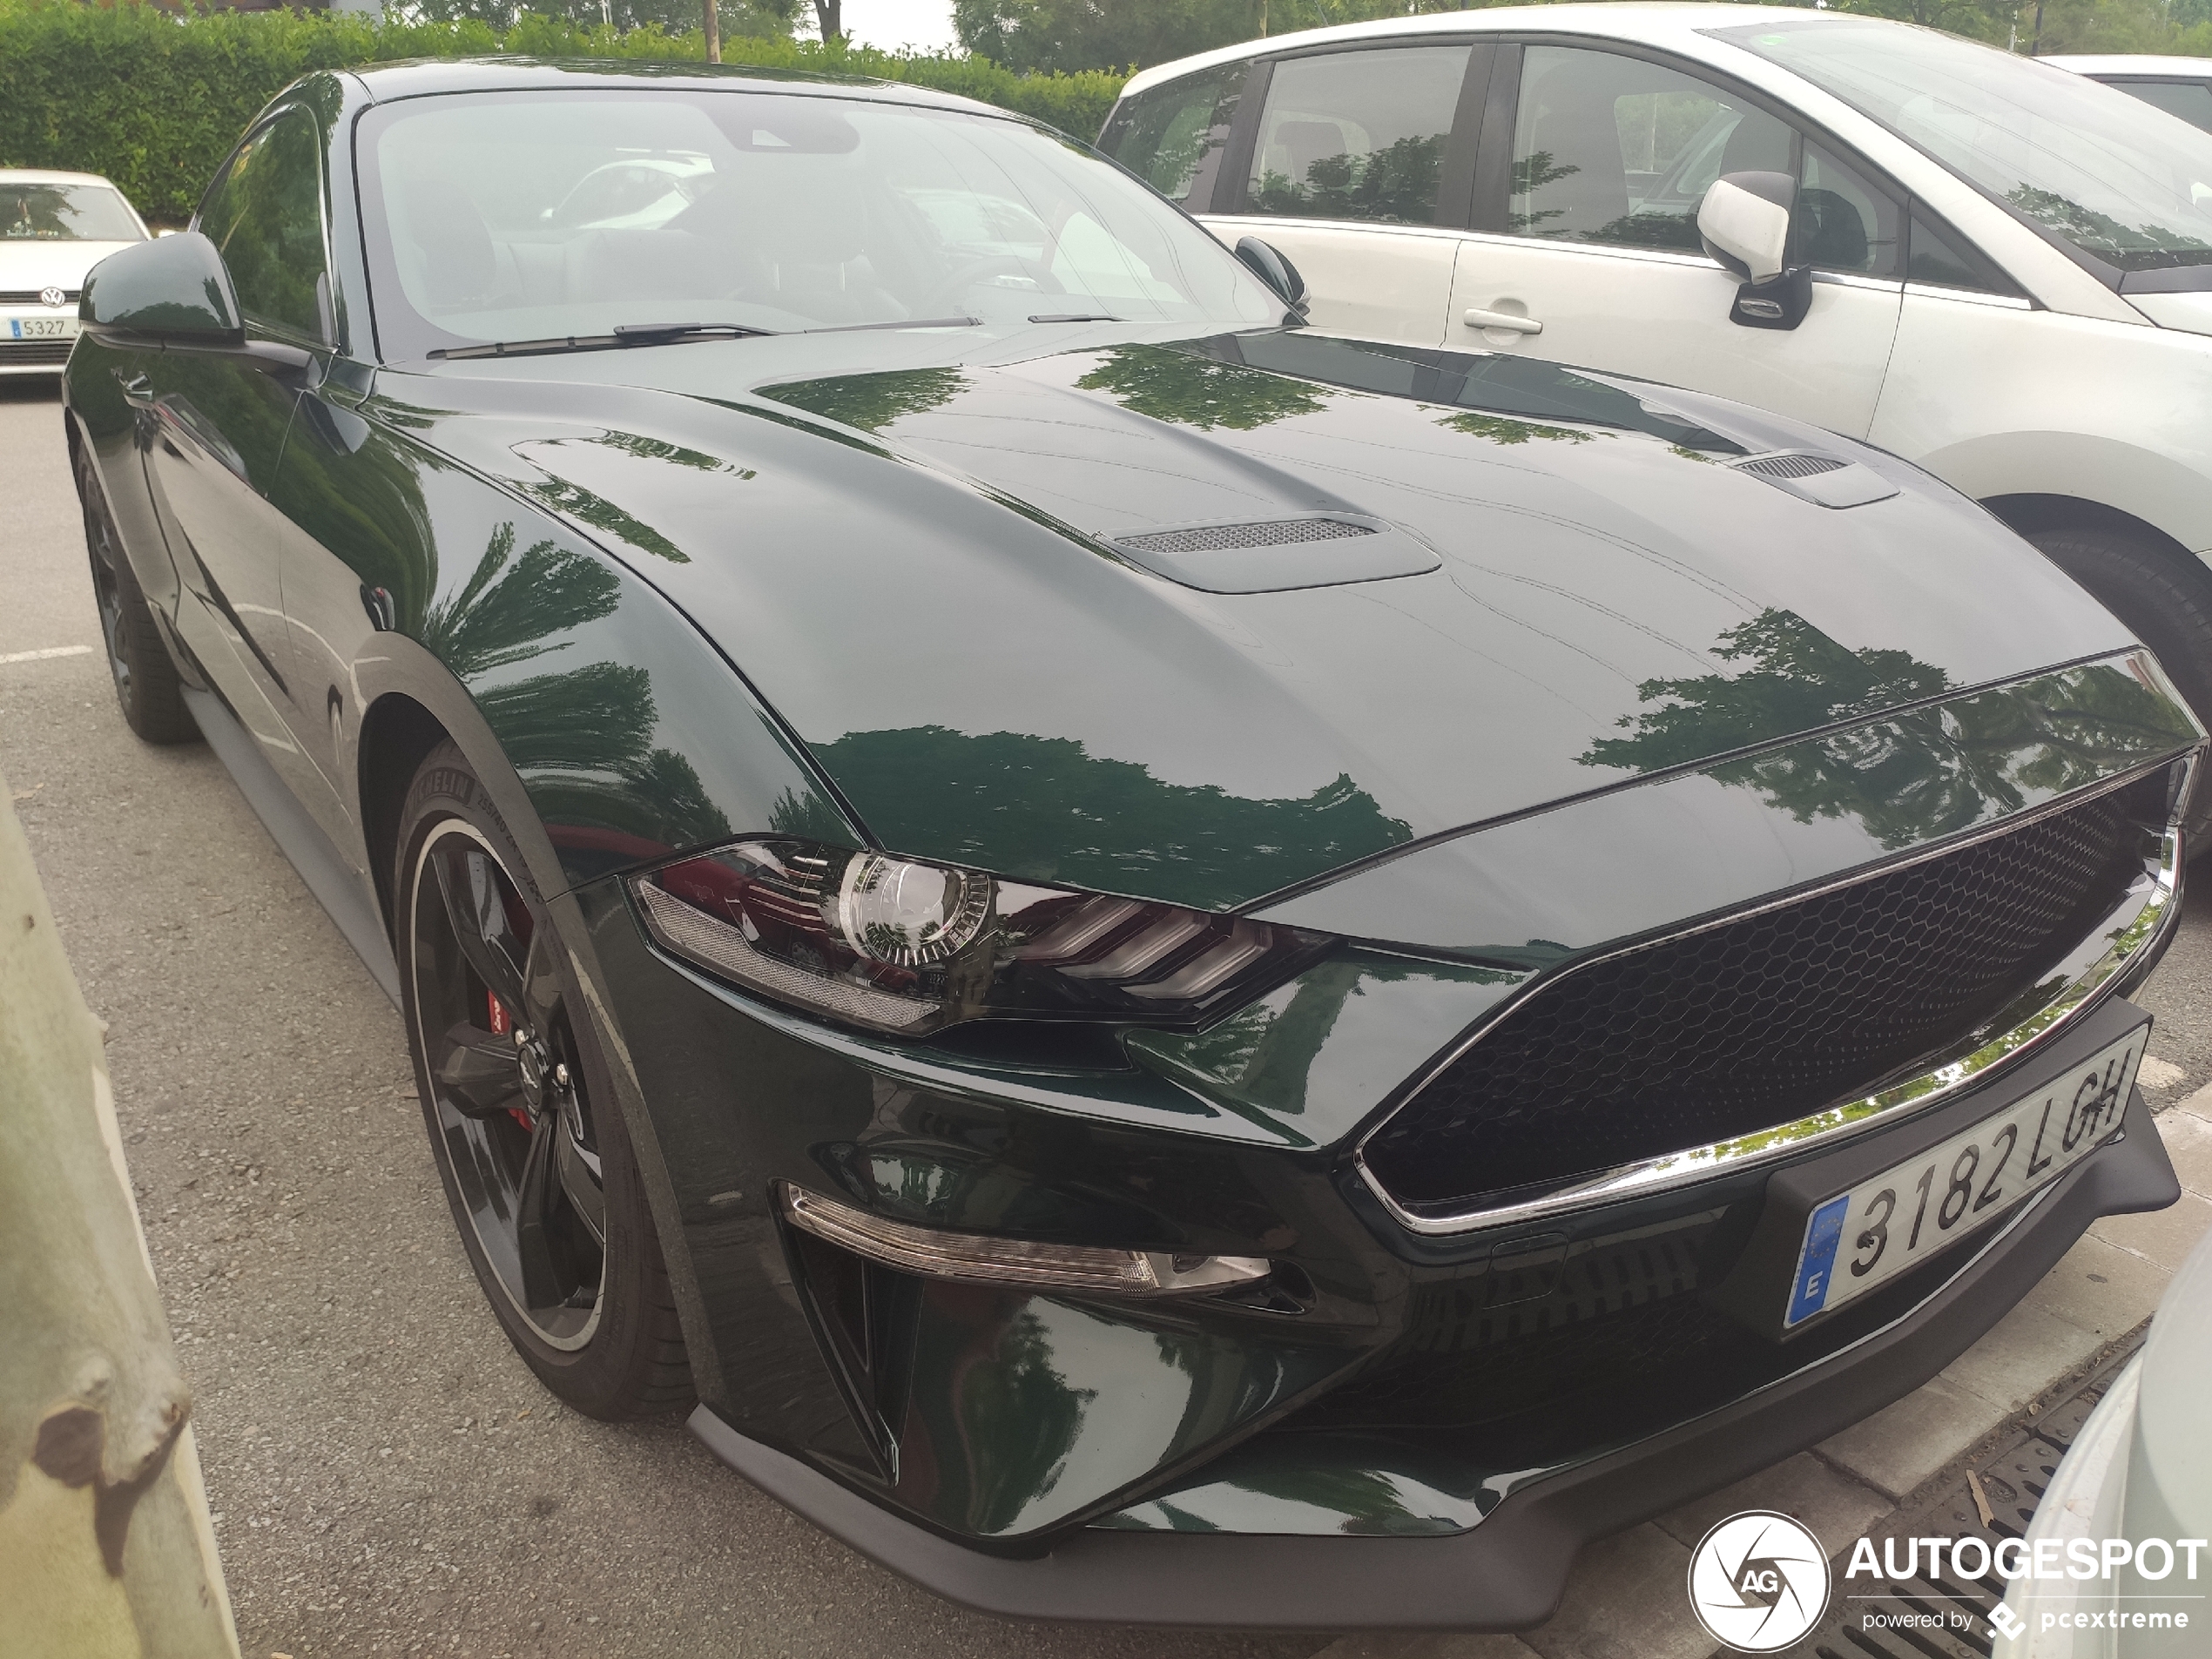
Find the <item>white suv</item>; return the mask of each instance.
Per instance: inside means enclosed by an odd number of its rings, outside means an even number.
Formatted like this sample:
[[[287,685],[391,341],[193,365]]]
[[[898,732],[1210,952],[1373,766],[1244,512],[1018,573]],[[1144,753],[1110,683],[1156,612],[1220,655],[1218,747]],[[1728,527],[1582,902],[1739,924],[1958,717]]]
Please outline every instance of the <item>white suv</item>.
[[[2212,725],[2212,138],[2123,93],[2034,61],[1913,26],[1818,10],[1691,4],[1514,8],[1400,18],[1255,41],[1147,71],[1130,81],[1098,143],[1231,243],[1258,236],[1299,267],[1315,327],[1429,347],[1531,355],[1700,388],[1809,420],[1915,460],[2025,532],[2149,643]],[[1784,277],[1757,291],[1704,252],[1698,212],[1716,182],[1730,176],[1789,205]]]

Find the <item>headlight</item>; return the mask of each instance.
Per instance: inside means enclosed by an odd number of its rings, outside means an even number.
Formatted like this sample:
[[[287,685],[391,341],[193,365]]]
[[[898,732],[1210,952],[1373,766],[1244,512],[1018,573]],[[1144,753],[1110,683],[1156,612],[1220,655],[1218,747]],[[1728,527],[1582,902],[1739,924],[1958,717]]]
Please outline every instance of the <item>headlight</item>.
[[[631,884],[651,937],[671,953],[749,989],[832,1017],[897,1035],[918,1035],[977,1018],[1105,1019],[1154,1024],[1193,1024],[1239,1004],[1312,961],[1330,941],[1322,935],[1137,900],[1018,884],[979,873],[785,838],[758,838],[633,877]]]

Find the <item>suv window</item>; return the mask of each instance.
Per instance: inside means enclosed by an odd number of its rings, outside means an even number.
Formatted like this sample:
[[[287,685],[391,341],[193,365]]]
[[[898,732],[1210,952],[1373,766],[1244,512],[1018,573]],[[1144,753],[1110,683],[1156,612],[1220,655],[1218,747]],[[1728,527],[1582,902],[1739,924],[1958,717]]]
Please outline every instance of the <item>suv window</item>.
[[[1245,212],[1284,216],[1420,224],[1438,224],[1442,161],[1465,79],[1472,48],[1461,44],[1355,51],[1284,60],[1273,64],[1247,185]]]
[[[1195,211],[1204,211],[1211,199],[1214,165],[1229,134],[1239,92],[1250,67],[1241,61],[1171,81],[1123,100],[1113,111],[1101,135],[1099,147],[1172,201],[1185,203],[1196,189],[1200,199]]]
[[[1817,269],[1893,279],[1898,273],[1899,206],[1888,193],[1871,186],[1859,172],[1810,139],[1804,145],[1801,175],[1793,218],[1794,258]]]
[[[323,341],[327,336],[323,319],[327,287],[322,207],[320,146],[315,122],[306,111],[286,111],[248,139],[233,157],[203,202],[197,226],[223,253],[245,319]]]
[[[2107,82],[2116,88],[2208,132],[2212,132],[2212,86],[2202,81],[2130,81]]]
[[[1910,282],[2013,295],[2018,289],[1979,252],[1937,224],[1926,212],[1916,206],[1911,215],[1907,278]]]
[[[1788,126],[1733,94],[1669,68],[1608,51],[1533,45],[1525,50],[1516,113],[1508,226],[1514,233],[1578,241],[1696,252],[1701,246],[1695,215],[1707,187],[1723,173],[1743,171],[1795,172],[1795,136]]]

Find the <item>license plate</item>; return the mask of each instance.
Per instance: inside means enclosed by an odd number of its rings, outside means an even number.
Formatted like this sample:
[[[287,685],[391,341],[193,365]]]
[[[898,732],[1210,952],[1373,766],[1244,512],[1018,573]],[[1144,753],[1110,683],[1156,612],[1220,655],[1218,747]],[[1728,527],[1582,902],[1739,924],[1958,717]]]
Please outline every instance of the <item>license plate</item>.
[[[1992,1115],[1975,1126],[1817,1206],[1809,1218],[1784,1321],[1786,1329],[1876,1289],[2020,1198],[2054,1180],[2103,1143],[2119,1125],[2151,1027],[2147,1022],[2047,1086]]]
[[[77,332],[78,320],[70,317],[8,318],[9,337],[17,340],[57,339],[72,337]]]

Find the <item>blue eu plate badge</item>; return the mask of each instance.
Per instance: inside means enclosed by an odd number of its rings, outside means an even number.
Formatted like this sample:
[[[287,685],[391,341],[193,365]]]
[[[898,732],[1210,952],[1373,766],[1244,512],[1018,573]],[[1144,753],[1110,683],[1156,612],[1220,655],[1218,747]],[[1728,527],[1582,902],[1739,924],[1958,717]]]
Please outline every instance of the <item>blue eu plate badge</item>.
[[[1796,1280],[1784,1323],[1791,1327],[1822,1310],[1826,1301],[1846,1215],[1851,1204],[1851,1194],[1843,1194],[1826,1202],[1814,1211],[1809,1224]]]

